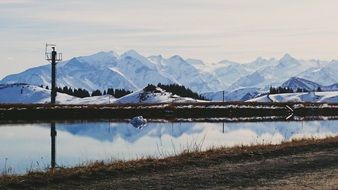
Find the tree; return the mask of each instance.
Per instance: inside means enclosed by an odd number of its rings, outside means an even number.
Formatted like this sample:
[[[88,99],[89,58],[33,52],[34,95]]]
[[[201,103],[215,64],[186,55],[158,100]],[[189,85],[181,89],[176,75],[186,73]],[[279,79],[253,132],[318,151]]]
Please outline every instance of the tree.
[[[154,92],[156,90],[156,86],[151,84],[148,84],[143,90],[146,92]]]
[[[157,86],[163,89],[168,92],[172,92],[170,93],[183,97],[190,97],[196,99],[206,100],[206,98],[201,95],[197,94],[199,93],[194,92],[190,89],[182,85],[175,84],[163,85],[165,84],[158,83],[158,85]]]
[[[108,88],[107,90],[107,94],[114,96],[114,89],[112,88]]]
[[[91,96],[102,96],[102,94],[100,90],[96,90],[92,92]]]

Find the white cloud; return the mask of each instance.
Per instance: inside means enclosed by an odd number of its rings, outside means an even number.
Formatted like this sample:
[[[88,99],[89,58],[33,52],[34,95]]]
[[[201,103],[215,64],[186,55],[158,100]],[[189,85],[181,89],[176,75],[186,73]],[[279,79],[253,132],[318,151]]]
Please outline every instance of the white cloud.
[[[0,3],[0,36],[2,42],[0,46],[0,60],[4,60],[8,57],[12,57],[19,61],[22,56],[26,57],[24,67],[22,62],[11,63],[18,70],[43,63],[40,57],[41,47],[45,41],[53,41],[59,43],[68,57],[84,54],[94,53],[101,50],[114,50],[123,51],[129,49],[135,49],[147,55],[156,54],[180,54],[186,57],[195,57],[210,61],[225,59],[244,61],[252,60],[259,56],[280,56],[287,52],[302,58],[312,58],[337,59],[338,45],[338,27],[336,19],[338,15],[338,0],[286,0],[282,1],[276,0],[189,0],[185,1],[173,0],[116,0],[112,1],[106,0],[95,1],[87,0],[61,0],[56,2],[41,0],[17,0],[11,1],[5,0]],[[0,72],[0,77],[13,70],[4,68]],[[9,6],[10,2],[15,2]]]

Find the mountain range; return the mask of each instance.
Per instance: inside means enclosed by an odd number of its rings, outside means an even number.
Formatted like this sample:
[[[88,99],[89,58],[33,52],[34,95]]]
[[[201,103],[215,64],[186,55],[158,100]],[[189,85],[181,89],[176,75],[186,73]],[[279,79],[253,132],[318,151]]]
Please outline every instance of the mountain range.
[[[324,86],[302,78],[293,77],[283,83],[282,86],[291,89],[295,91],[299,88],[310,92],[296,93],[276,94],[268,96],[268,91],[265,91],[258,88],[243,88],[231,91],[218,91],[201,94],[210,101],[223,101],[223,95],[224,97],[224,101],[250,101],[269,102],[274,101],[279,102],[294,101],[305,102],[303,101],[312,102],[338,102],[338,83],[328,86]],[[142,89],[117,99],[110,95],[95,96],[84,98],[79,98],[58,92],[57,99],[57,103],[62,104],[108,104],[112,103],[117,104],[144,103],[160,103],[183,102],[201,102],[201,100],[196,100],[191,98],[183,97],[173,94],[157,87],[156,91],[152,92],[145,91]],[[0,84],[0,103],[50,103],[50,90],[38,86],[26,84],[20,84]],[[312,93],[313,90],[318,90],[319,87],[321,92]]]
[[[329,121],[315,121],[303,126],[295,122],[288,123],[286,124],[282,122],[274,122],[248,123],[246,124],[233,122],[227,123],[223,123],[224,127],[222,132],[222,123],[196,123],[192,122],[174,123],[157,123],[149,122],[143,129],[134,128],[131,124],[127,123],[74,123],[58,124],[57,130],[65,131],[73,135],[85,137],[89,137],[96,140],[106,142],[115,142],[121,139],[129,143],[135,144],[140,143],[140,139],[145,138],[157,139],[160,140],[165,137],[170,137],[174,140],[178,140],[182,138],[186,141],[185,137],[190,137],[194,139],[198,137],[202,138],[206,136],[206,140],[214,139],[209,135],[220,135],[225,139],[223,136],[226,135],[236,134],[235,131],[247,131],[251,134],[255,135],[255,139],[258,137],[264,137],[268,134],[272,135],[277,134],[281,136],[286,140],[290,140],[302,134],[305,135],[312,135],[324,133],[338,133],[338,128],[334,125],[326,124],[324,128],[320,123],[326,123]]]
[[[112,51],[106,52],[99,52],[93,55],[76,57],[66,61],[58,63],[57,68],[57,83],[59,87],[67,86],[75,88],[83,88],[92,91],[97,89],[104,90],[108,88],[122,88],[132,90],[140,90],[148,84],[154,84],[161,83],[165,84],[172,83],[176,83],[190,88],[200,93],[215,92],[224,90],[228,92],[245,88],[258,88],[262,90],[266,90],[271,86],[279,86],[292,77],[298,77],[318,83],[320,85],[329,85],[334,83],[338,83],[338,61],[303,60],[297,59],[288,54],[284,55],[281,59],[270,58],[272,59],[257,58],[255,61],[248,63],[239,63],[226,60],[214,63],[208,63],[195,59],[185,59],[177,55],[167,58],[160,55],[147,57],[141,55],[134,50],[130,50],[120,55]],[[50,85],[50,65],[44,65],[38,67],[32,68],[20,73],[6,76],[0,82],[4,84],[19,83],[24,83],[36,85]]]

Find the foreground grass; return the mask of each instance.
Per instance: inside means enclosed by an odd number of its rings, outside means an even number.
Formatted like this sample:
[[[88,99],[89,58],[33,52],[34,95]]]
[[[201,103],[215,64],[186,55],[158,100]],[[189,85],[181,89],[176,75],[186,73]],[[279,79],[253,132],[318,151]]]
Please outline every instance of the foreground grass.
[[[31,172],[22,176],[0,176],[0,189],[17,189],[15,188],[30,189],[52,187],[61,187],[58,189],[67,189],[67,183],[74,185],[73,183],[78,184],[85,184],[91,181],[100,181],[105,180],[105,185],[109,180],[113,182],[116,179],[128,179],[132,176],[150,175],[155,174],[160,176],[162,174],[167,176],[167,171],[170,170],[170,175],[179,172],[184,172],[184,167],[196,168],[200,170],[221,164],[224,168],[236,164],[248,163],[248,167],[253,163],[260,161],[267,163],[269,159],[273,159],[286,156],[291,157],[303,153],[306,155],[326,149],[330,151],[338,148],[338,136],[324,139],[306,139],[296,140],[289,142],[285,142],[279,145],[265,145],[239,146],[231,148],[217,148],[206,151],[188,150],[178,155],[162,159],[148,158],[124,162],[118,161],[111,163],[95,162],[88,165],[71,168],[59,168],[54,170],[50,170],[46,172]],[[320,165],[304,165],[301,167],[293,170],[301,170],[306,173],[315,167],[327,167],[327,162]],[[269,170],[263,167],[263,171],[267,170],[267,174],[260,171],[253,175],[262,175],[265,179],[269,179]],[[231,183],[230,188],[239,185],[248,185],[244,181]],[[155,184],[154,188],[159,186],[158,182],[149,183],[150,186]],[[205,180],[211,180],[214,178],[206,177],[211,174],[205,174]],[[244,175],[241,177],[245,178],[249,176]],[[258,165],[254,167],[260,167],[264,165]],[[117,183],[112,185],[116,188]],[[291,173],[295,171],[284,171]],[[305,161],[307,156],[303,156]],[[201,186],[205,188],[210,186]]]

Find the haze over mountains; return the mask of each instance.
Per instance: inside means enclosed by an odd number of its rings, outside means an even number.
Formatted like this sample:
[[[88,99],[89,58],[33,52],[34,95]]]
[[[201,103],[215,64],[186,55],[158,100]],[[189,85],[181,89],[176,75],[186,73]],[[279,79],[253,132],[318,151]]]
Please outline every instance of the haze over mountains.
[[[336,97],[338,93],[333,93],[330,91],[338,91],[338,83],[333,84],[328,86],[319,84],[302,78],[296,77],[292,77],[281,84],[280,87],[291,89],[295,92],[298,90],[309,92],[316,91],[324,91],[327,93],[320,93],[322,97],[326,96],[321,100],[324,101],[329,100],[329,102],[337,102],[338,99],[331,100],[332,96]],[[247,87],[249,88],[242,88],[231,91],[224,91],[224,101],[245,101],[267,94],[268,90],[258,88],[254,88]],[[214,92],[210,92],[201,94],[206,98],[210,100],[217,101],[223,101],[223,91],[218,91]],[[301,101],[307,101],[305,100],[314,101],[320,101],[320,99],[313,99],[316,97],[309,98],[305,98],[307,99],[296,97]],[[295,96],[307,94],[308,93],[291,93]],[[326,98],[330,96],[330,100]],[[286,95],[281,94],[282,97]],[[288,100],[286,97],[284,101]],[[269,99],[265,101],[270,101]]]
[[[258,58],[252,62],[243,64],[225,60],[215,63],[206,63],[201,60],[191,59],[185,59],[177,55],[167,58],[160,55],[147,57],[141,55],[133,50],[131,50],[119,55],[114,52],[101,52],[88,56],[76,57],[64,62],[60,62],[57,67],[57,83],[59,87],[66,86],[77,88],[84,88],[91,91],[98,89],[103,90],[109,88],[123,88],[135,91],[143,88],[148,84],[165,83],[163,84],[174,83],[183,85],[190,88],[195,91],[202,93],[202,92],[231,91],[244,88],[258,88],[266,91],[270,86],[279,86],[292,77],[298,77],[306,79],[322,85],[330,85],[338,82],[338,61],[303,60],[297,59],[288,54],[279,59],[272,58],[270,59]],[[29,69],[21,73],[10,75],[1,80],[0,83],[25,83],[37,85],[50,85],[50,64]]]

